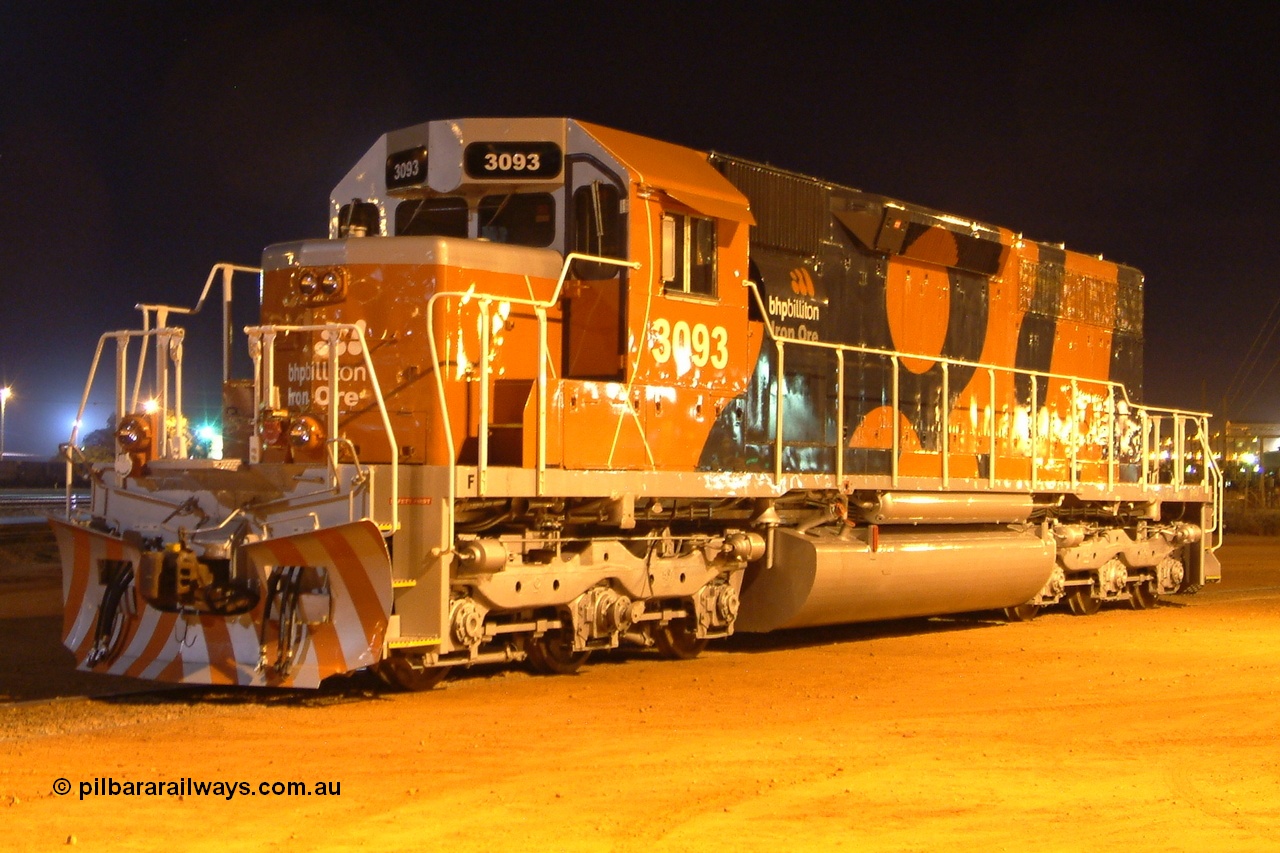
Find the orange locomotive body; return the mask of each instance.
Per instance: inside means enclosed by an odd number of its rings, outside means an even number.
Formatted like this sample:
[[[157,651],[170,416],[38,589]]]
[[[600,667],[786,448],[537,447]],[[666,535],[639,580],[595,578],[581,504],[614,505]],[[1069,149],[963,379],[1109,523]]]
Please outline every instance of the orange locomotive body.
[[[1147,407],[1140,401],[1142,279],[1135,270],[985,225],[745,161],[567,119],[434,121],[384,135],[332,192],[328,238],[269,246],[260,271],[221,266],[227,336],[234,274],[260,275],[261,322],[245,329],[254,377],[236,380],[224,352],[223,458],[192,458],[182,407],[182,329],[168,323],[182,308],[145,305],[142,330],[104,335],[117,346],[118,461],[94,470],[91,508],[55,525],[64,559],[65,641],[84,668],[167,681],[313,686],[326,676],[371,666],[397,685],[426,688],[458,665],[524,659],[543,672],[573,671],[594,651],[632,644],[684,658],[731,632],[994,609],[1020,619],[1058,601],[1085,615],[1110,599],[1141,607],[1218,578],[1220,480],[1206,446],[1206,414]],[[152,349],[154,412],[142,412],[140,388]]]

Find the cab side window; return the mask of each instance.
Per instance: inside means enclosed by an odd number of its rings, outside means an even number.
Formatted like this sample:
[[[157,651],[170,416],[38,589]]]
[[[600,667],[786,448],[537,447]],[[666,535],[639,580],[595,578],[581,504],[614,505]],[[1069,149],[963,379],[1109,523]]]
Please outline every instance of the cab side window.
[[[616,186],[596,181],[575,189],[573,196],[573,251],[609,258],[623,258],[627,252],[624,245],[620,193]],[[620,267],[578,260],[574,262],[573,277],[585,280],[601,280],[615,277]]]
[[[714,220],[681,214],[666,214],[662,222],[662,272],[665,289],[668,293],[681,293],[712,297],[716,296],[716,224]]]

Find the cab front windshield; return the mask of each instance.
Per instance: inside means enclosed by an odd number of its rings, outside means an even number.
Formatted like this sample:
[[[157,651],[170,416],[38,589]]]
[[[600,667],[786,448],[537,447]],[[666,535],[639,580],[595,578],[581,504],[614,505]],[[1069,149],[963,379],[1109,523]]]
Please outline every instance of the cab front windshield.
[[[455,196],[412,199],[400,202],[395,209],[394,234],[400,236],[431,236],[470,237],[496,242],[542,248],[552,245],[556,235],[555,200],[550,193],[508,193],[484,196],[480,199],[472,217],[465,198]]]

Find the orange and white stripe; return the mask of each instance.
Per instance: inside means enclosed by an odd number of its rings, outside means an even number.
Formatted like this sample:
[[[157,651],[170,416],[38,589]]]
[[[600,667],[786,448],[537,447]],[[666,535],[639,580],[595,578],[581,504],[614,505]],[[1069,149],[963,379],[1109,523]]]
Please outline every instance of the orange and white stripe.
[[[251,612],[236,616],[164,612],[152,607],[137,594],[136,583],[120,606],[126,619],[117,655],[90,665],[88,661],[104,590],[99,569],[101,560],[126,560],[137,568],[141,551],[117,537],[58,520],[51,520],[62,553],[64,608],[63,643],[72,651],[81,669],[153,680],[189,683],[300,687],[316,687],[324,677],[368,666],[380,660],[392,602],[390,559],[381,534],[374,522],[366,521],[245,545],[240,556],[254,567],[264,597]],[[265,667],[259,639],[264,612],[267,579],[274,567],[319,566],[327,569],[332,603],[330,621],[305,626],[295,662],[283,678],[275,672],[277,607],[266,629]]]

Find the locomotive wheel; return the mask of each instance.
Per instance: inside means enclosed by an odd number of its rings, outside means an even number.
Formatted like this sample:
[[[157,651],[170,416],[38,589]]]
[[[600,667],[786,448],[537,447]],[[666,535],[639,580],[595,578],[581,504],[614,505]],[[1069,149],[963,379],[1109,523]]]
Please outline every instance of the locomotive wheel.
[[[415,662],[409,655],[393,654],[376,664],[375,672],[382,681],[393,688],[411,692],[418,692],[431,690],[448,676],[451,667],[424,667],[420,655]]]
[[[1026,622],[1032,620],[1038,613],[1040,608],[1039,605],[1032,603],[1025,603],[1012,607],[1007,607],[1003,609],[1003,614],[1007,621],[1012,623],[1019,622]]]
[[[694,630],[689,627],[689,619],[680,619],[655,628],[653,634],[656,646],[660,654],[668,659],[683,660],[696,658],[705,648],[708,642],[707,638],[698,638]]]
[[[530,666],[536,673],[554,675],[564,675],[576,673],[590,656],[590,651],[574,652],[572,645],[572,636],[563,632],[549,632],[539,637],[525,642],[525,649]]]
[[[1090,586],[1075,586],[1069,588],[1064,597],[1072,614],[1078,616],[1084,616],[1096,614],[1100,608],[1101,602],[1092,596]]]
[[[1139,610],[1146,610],[1155,606],[1159,597],[1158,592],[1153,581],[1143,581],[1129,585],[1129,604],[1132,609]]]

